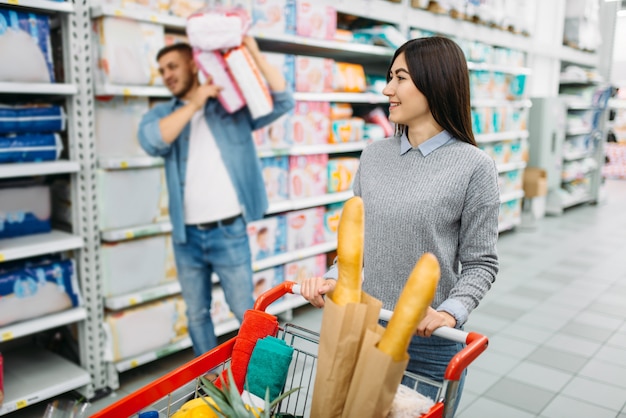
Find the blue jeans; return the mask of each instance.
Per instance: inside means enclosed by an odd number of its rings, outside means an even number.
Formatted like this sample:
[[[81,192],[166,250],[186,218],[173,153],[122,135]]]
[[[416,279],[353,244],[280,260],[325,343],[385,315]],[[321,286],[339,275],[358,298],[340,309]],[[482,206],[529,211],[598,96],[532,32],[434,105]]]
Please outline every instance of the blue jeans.
[[[190,225],[186,225],[186,244],[173,244],[178,276],[187,310],[188,327],[195,354],[200,355],[217,346],[217,341],[210,313],[212,298],[212,285],[211,276],[214,271],[218,276],[228,304],[237,319],[241,322],[245,311],[253,307],[253,289],[251,255],[245,221],[240,215],[232,224],[202,230]]]
[[[409,351],[410,359],[407,368],[408,371],[438,382],[443,382],[445,371],[452,357],[460,351],[464,346],[464,344],[454,342],[434,336],[427,338],[414,336],[409,347]],[[415,389],[420,393],[431,398],[436,402],[438,401],[437,396],[438,387],[422,383]],[[458,386],[456,410],[462,393],[466,372],[465,370],[461,377],[459,386]]]

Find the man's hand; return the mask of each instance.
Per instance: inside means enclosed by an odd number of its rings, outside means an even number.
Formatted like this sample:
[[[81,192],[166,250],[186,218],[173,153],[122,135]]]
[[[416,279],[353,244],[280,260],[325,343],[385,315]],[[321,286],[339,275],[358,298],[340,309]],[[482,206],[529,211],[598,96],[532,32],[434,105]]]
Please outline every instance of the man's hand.
[[[213,84],[212,83],[212,77],[209,76],[204,84],[200,85],[196,90],[193,96],[189,101],[196,107],[196,111],[202,109],[209,98],[217,98],[221,90],[223,90],[223,87]]]
[[[243,37],[243,44],[256,61],[261,57],[261,53],[257,43],[254,37],[247,35]]]

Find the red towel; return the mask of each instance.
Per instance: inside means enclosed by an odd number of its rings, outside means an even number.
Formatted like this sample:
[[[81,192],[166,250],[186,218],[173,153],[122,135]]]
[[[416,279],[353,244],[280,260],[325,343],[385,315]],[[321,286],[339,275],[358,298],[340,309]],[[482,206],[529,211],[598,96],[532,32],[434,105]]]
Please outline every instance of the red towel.
[[[233,349],[230,367],[234,381],[240,393],[244,390],[243,389],[249,361],[257,341],[262,338],[275,335],[278,329],[278,322],[276,317],[265,312],[256,310],[248,310],[245,314],[237,337]],[[222,384],[222,380],[227,381],[227,370],[223,370],[221,377],[214,382],[217,387],[221,388]]]

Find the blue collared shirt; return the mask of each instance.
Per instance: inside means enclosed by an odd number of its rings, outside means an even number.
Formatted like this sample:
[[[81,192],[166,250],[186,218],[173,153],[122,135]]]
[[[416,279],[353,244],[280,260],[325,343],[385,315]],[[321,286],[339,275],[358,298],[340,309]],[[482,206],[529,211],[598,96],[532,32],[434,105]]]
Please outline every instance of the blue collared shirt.
[[[430,138],[421,144],[417,146],[417,148],[423,156],[426,156],[447,143],[454,140],[451,134],[444,130],[436,135]],[[403,155],[413,149],[414,149],[410,143],[407,136],[406,132],[402,134],[400,141],[400,154]]]
[[[272,92],[273,110],[270,114],[257,119],[252,119],[247,107],[231,114],[226,111],[216,99],[207,100],[204,110],[206,121],[215,139],[227,170],[235,188],[244,219],[248,222],[262,218],[268,208],[268,202],[260,164],[252,136],[252,132],[269,124],[294,107],[294,100],[290,91]],[[188,123],[178,137],[170,144],[164,143],[158,122],[184,105],[181,100],[174,98],[168,102],[157,105],[142,118],[138,134],[140,144],[149,155],[164,157],[166,179],[169,198],[169,213],[173,229],[172,237],[175,243],[184,243],[186,239],[183,203],[189,147],[190,125]]]

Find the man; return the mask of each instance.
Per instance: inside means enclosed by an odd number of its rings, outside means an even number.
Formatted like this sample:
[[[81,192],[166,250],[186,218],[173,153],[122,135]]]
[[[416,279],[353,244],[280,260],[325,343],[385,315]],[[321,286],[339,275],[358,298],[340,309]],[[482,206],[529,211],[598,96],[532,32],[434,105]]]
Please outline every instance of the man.
[[[272,114],[253,120],[246,107],[230,115],[216,99],[221,89],[209,80],[201,85],[197,79],[198,68],[193,60],[191,47],[186,44],[176,44],[163,48],[157,55],[159,70],[167,87],[174,97],[171,101],[156,106],[143,117],[139,129],[139,141],[148,154],[164,157],[175,258],[182,294],[187,306],[188,326],[195,354],[199,355],[217,346],[217,341],[210,315],[212,286],[211,276],[214,271],[218,276],[228,304],[240,322],[245,311],[253,306],[253,292],[251,258],[245,223],[262,218],[268,206],[260,164],[258,160],[252,136],[252,131],[267,125],[294,107],[293,98],[280,71],[267,63],[261,54],[255,39],[246,35],[243,42],[265,78],[272,93],[274,106]]]

